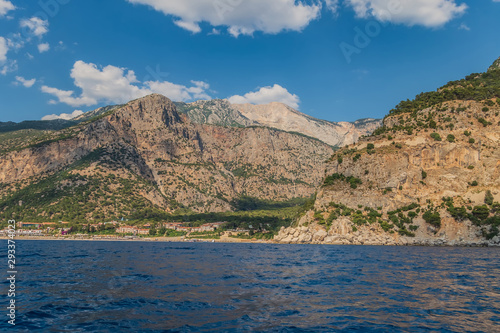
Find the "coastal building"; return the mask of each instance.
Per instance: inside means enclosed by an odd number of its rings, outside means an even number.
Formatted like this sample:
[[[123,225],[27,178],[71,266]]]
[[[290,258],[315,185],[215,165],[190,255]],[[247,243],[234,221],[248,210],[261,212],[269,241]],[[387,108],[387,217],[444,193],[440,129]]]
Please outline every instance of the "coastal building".
[[[125,226],[121,226],[118,228],[116,230],[117,233],[126,234],[137,234],[137,232],[138,228],[134,226],[130,226],[124,225]]]
[[[149,233],[149,229],[137,229],[137,234],[142,235],[148,235]]]
[[[177,230],[178,227],[182,227],[183,223],[181,222],[173,222],[169,223],[164,223],[163,226],[167,229],[173,230]]]

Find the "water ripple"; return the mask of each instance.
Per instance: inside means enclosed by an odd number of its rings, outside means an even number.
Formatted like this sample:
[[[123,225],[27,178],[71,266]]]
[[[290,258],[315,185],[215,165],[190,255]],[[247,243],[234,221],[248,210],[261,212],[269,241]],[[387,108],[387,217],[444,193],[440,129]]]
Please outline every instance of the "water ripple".
[[[17,283],[18,324],[15,328],[21,332],[199,332],[333,332],[500,332],[500,262],[498,249],[476,248],[452,248],[271,245],[202,243],[189,245],[165,243],[19,241],[19,279]],[[6,322],[0,322],[0,331],[8,328]]]

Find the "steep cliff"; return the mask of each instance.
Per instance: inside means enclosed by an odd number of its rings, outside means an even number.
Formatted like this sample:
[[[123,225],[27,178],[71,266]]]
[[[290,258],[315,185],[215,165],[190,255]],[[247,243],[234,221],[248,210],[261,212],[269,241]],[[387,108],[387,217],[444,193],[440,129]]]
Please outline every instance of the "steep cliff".
[[[84,220],[90,218],[99,219],[135,216],[141,213],[148,214],[152,211],[170,211],[182,207],[198,211],[223,211],[232,209],[231,201],[243,195],[273,200],[284,200],[311,195],[322,180],[324,173],[324,162],[333,152],[332,148],[316,139],[263,127],[231,128],[193,123],[185,114],[179,113],[172,101],[160,95],[153,95],[130,102],[124,106],[112,109],[91,120],[61,131],[46,134],[42,139],[34,139],[26,143],[15,142],[14,146],[6,147],[0,157],[0,211],[4,217],[9,217]]]
[[[402,102],[384,119],[384,125],[372,136],[338,151],[329,161],[323,186],[319,190],[313,207],[298,223],[297,228],[283,228],[275,240],[281,242],[309,242],[343,244],[488,244],[499,244],[500,206],[500,153],[498,147],[500,140],[500,69],[481,74],[474,74],[463,80],[451,82],[437,91],[419,95],[415,100]]]

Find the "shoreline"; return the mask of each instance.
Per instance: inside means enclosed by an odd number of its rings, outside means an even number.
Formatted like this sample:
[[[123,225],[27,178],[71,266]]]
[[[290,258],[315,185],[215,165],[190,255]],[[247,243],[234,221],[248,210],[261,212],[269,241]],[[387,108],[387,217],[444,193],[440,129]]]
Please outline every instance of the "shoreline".
[[[93,242],[102,241],[107,242],[111,241],[130,242],[153,242],[176,243],[243,243],[260,244],[258,243],[267,244],[281,244],[274,241],[242,239],[226,237],[219,239],[187,239],[180,237],[166,237],[144,238],[137,238],[129,239],[121,237],[111,238],[113,237],[103,237],[105,238],[97,237],[88,238],[66,237],[36,236],[17,236],[12,240],[32,240],[45,241],[49,240],[56,241],[89,241]],[[0,240],[8,240],[12,238],[1,235]]]
[[[447,243],[433,244],[432,243],[420,242],[401,244],[366,244],[358,243],[346,244],[324,243],[313,242],[303,243],[294,242],[290,243],[271,240],[260,240],[242,239],[226,237],[219,239],[185,239],[181,237],[164,237],[128,239],[119,237],[115,238],[84,238],[62,237],[34,236],[18,236],[13,239],[16,240],[45,241],[77,241],[100,242],[140,242],[163,243],[213,243],[236,244],[264,244],[287,245],[318,245],[341,246],[380,246],[413,247],[445,247],[468,248],[500,248],[500,244],[492,244],[487,242],[469,243],[469,242],[460,244],[458,243],[451,244]],[[1,236],[0,240],[9,240],[9,237]]]

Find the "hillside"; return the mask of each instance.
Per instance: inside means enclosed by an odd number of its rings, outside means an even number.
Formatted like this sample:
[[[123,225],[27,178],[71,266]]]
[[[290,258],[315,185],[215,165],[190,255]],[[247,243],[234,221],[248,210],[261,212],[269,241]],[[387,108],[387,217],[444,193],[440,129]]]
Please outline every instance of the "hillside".
[[[259,127],[225,127],[194,123],[184,114],[179,112],[170,100],[160,95],[151,95],[108,111],[72,127],[34,137],[28,141],[13,141],[4,147],[0,157],[0,215],[5,220],[11,218],[28,221],[53,221],[66,220],[80,222],[125,218],[142,219],[180,210],[202,212],[219,212],[233,209],[235,200],[246,196],[269,200],[281,201],[310,196],[321,182],[324,174],[324,163],[334,151],[330,146],[315,139],[274,129]]]
[[[323,186],[319,190],[314,204],[298,223],[297,228],[283,228],[275,240],[282,242],[307,242],[345,244],[447,244],[454,245],[481,244],[486,245],[499,244],[500,208],[500,152],[498,148],[500,137],[500,69],[494,65],[485,73],[473,74],[462,80],[451,82],[434,92],[420,94],[414,100],[401,102],[384,120],[384,125],[371,136],[336,152],[329,161]]]

